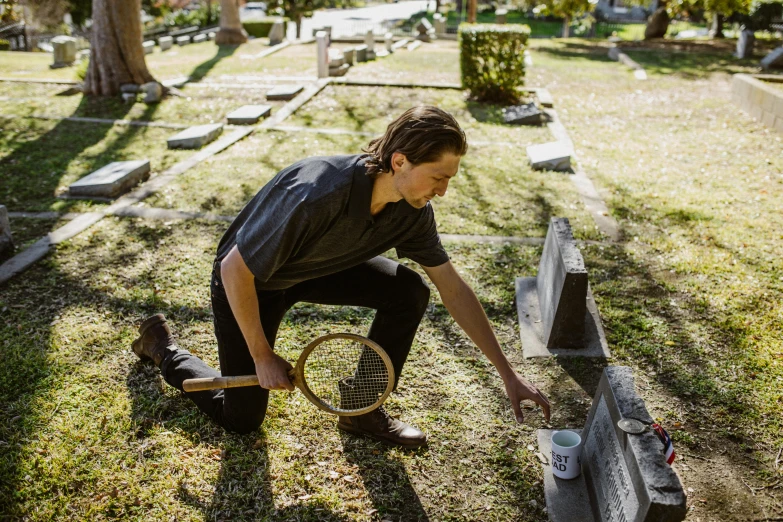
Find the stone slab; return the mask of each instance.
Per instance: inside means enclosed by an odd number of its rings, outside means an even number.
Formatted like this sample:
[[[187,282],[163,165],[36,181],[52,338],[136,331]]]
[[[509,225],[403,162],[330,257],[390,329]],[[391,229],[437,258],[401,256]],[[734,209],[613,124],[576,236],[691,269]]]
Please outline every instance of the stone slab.
[[[407,45],[407,47],[406,47],[408,51],[414,51],[419,47],[422,45],[421,41],[415,40]]]
[[[207,34],[200,34],[193,36],[192,41],[194,43],[200,43],[205,42],[209,39],[208,38]]]
[[[340,77],[346,74],[350,67],[348,64],[343,64],[337,67],[329,67],[329,76],[334,77]]]
[[[167,140],[168,148],[198,149],[209,143],[218,137],[223,132],[223,124],[207,124],[205,125],[193,126],[175,135]]]
[[[401,48],[406,46],[409,42],[408,38],[404,38],[392,44],[392,51],[396,51]]]
[[[524,357],[544,357],[554,355],[604,357],[609,357],[608,346],[597,309],[589,287],[587,271],[581,254],[573,237],[568,219],[552,217],[550,221],[536,278],[520,278],[516,279],[516,300]]]
[[[255,124],[259,119],[267,117],[271,114],[271,106],[267,105],[245,105],[227,115],[227,120],[228,124],[241,125]]]
[[[542,170],[564,171],[571,169],[571,161],[572,149],[565,143],[561,141],[559,141],[542,144],[527,146],[527,155],[533,169]]]
[[[535,92],[540,104],[544,107],[550,108],[554,106],[554,102],[551,94],[548,89],[542,88],[538,88]]]
[[[541,125],[544,121],[542,111],[537,107],[535,103],[529,103],[520,105],[507,107],[503,109],[503,115],[504,123],[515,125]]]
[[[366,45],[362,45],[355,47],[356,58],[356,62],[358,63],[367,62],[367,54],[368,50]]]
[[[163,51],[171,49],[173,45],[173,37],[169,36],[159,37],[158,41],[161,51]]]
[[[761,60],[760,64],[762,69],[766,70],[772,68],[783,68],[783,46],[782,46],[775,49],[768,54]]]
[[[89,197],[112,198],[119,196],[140,182],[145,180],[149,177],[150,169],[150,160],[137,160],[133,161],[113,162],[71,184],[68,189],[68,195],[72,197]]]
[[[270,46],[280,45],[285,37],[285,25],[283,21],[277,21],[273,23],[268,36],[270,41]]]
[[[303,89],[303,85],[282,85],[284,86],[279,86],[267,92],[266,97],[267,100],[283,100],[285,101],[290,100],[297,96]]]
[[[618,421],[626,419],[635,419],[648,426],[653,421],[642,399],[636,394],[631,367],[609,367],[605,368],[584,427],[579,433],[582,438],[582,474],[571,482],[551,477],[549,462],[551,458],[550,430],[538,430],[539,449],[546,457],[545,470],[545,497],[550,520],[558,522],[575,520],[657,522],[661,521],[678,522],[684,519],[687,513],[686,498],[681,482],[672,468],[666,463],[662,445],[650,427],[638,434],[630,434],[618,428]],[[578,502],[580,511],[571,508]],[[588,500],[588,506],[583,505],[586,496]]]
[[[563,430],[554,430],[542,429],[537,431],[538,447],[540,453],[544,456],[546,463],[542,463],[544,480],[544,490],[549,520],[553,522],[597,522],[593,515],[585,479],[583,474],[572,480],[564,480],[554,476],[551,466],[551,436],[553,432]],[[581,429],[568,430],[581,435]]]
[[[144,54],[151,54],[154,52],[155,42],[153,41],[144,41],[143,44]]]
[[[190,36],[181,36],[176,38],[176,41],[177,45],[182,46],[190,44],[191,38]]]

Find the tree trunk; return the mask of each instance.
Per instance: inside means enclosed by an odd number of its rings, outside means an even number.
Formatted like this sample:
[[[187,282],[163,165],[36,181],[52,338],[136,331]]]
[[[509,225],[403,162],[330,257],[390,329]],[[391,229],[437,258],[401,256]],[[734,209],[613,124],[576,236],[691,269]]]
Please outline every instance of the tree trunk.
[[[154,81],[146,66],[142,44],[142,32],[140,16],[141,0],[127,0],[120,2],[108,0],[93,0],[93,19],[90,60],[84,84],[84,95],[111,96],[120,93],[120,86],[124,84],[142,84]]]
[[[709,34],[711,38],[724,38],[723,28],[724,16],[718,13],[713,13],[712,23],[711,28]]]
[[[644,39],[662,38],[666,35],[670,21],[665,2],[659,2],[660,7],[650,16],[645,30]]]
[[[476,23],[477,11],[477,0],[468,0],[468,23]]]
[[[570,35],[570,17],[566,15],[564,18],[562,34],[563,39],[564,38],[568,38]]]
[[[441,0],[435,0],[435,13],[439,13],[440,11],[441,4]]]
[[[456,12],[459,18],[459,22],[464,21],[462,16],[463,10],[463,0],[456,0],[456,7],[455,5]]]
[[[297,40],[301,39],[302,16],[301,14],[297,14],[295,18],[296,30],[296,36]]]
[[[247,34],[244,30],[240,20],[238,6],[238,0],[221,0],[220,28],[216,35],[216,45],[238,45],[247,42]]]
[[[213,0],[206,0],[206,9],[207,9],[205,25],[208,27],[213,23],[212,16],[212,6]]]

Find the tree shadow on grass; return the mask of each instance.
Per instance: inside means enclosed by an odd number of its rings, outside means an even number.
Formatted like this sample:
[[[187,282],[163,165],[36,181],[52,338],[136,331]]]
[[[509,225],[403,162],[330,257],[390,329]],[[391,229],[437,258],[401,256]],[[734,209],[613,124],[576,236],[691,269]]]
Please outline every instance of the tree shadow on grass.
[[[536,47],[534,51],[544,54],[548,54],[563,60],[581,60],[588,59],[593,61],[608,62],[612,61],[608,56],[608,47],[597,45],[591,45],[586,43],[561,41],[559,46],[544,46]]]

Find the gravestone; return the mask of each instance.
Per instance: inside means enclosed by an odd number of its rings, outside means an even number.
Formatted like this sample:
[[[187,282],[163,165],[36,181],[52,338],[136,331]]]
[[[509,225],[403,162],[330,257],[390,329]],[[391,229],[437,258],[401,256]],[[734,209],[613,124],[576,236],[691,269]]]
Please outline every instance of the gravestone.
[[[495,23],[500,24],[506,24],[506,17],[508,12],[507,9],[497,9],[495,13],[496,17],[496,19]]]
[[[768,54],[761,60],[760,64],[762,69],[766,70],[772,68],[783,68],[783,46],[782,46],[775,49]]]
[[[51,39],[51,43],[53,51],[53,63],[49,68],[60,68],[72,65],[76,59],[76,39],[68,36],[57,36]]]
[[[543,112],[537,107],[535,103],[531,102],[531,103],[507,107],[503,109],[503,115],[504,123],[508,124],[525,125],[540,125],[543,121]]]
[[[422,42],[418,40],[414,40],[407,45],[407,50],[410,51],[414,51],[422,45]]]
[[[367,60],[367,46],[365,45],[361,45],[356,47],[355,48],[356,58],[356,62],[359,63],[366,62]]]
[[[394,52],[401,48],[406,46],[409,42],[409,40],[407,39],[402,39],[392,44],[392,48]]]
[[[192,43],[200,43],[205,42],[209,39],[208,38],[207,34],[203,34],[194,35],[192,39]]]
[[[430,22],[427,18],[422,18],[416,26],[418,34],[416,38],[421,41],[429,42],[436,38],[435,34],[435,30]]]
[[[155,81],[140,85],[140,91],[145,93],[145,97],[143,101],[148,104],[153,103],[157,103],[161,100],[163,93],[163,89],[161,84]]]
[[[14,246],[11,232],[9,216],[6,208],[4,205],[0,205],[0,254],[1,254],[7,251],[12,251]]]
[[[581,254],[573,237],[568,219],[552,217],[550,222],[536,277],[516,278],[516,302],[524,357],[572,356],[609,357],[608,346],[596,305],[589,287],[587,271]]]
[[[755,35],[753,31],[745,29],[741,31],[740,35],[737,41],[735,57],[742,59],[752,58],[755,41]]]
[[[537,98],[541,106],[549,108],[553,107],[554,103],[551,94],[548,89],[542,88],[538,88],[535,92]]]
[[[434,26],[434,30],[436,35],[441,35],[446,34],[446,29],[447,25],[445,17],[440,13],[436,13],[433,17]]]
[[[367,49],[366,52],[366,60],[373,60],[375,57],[374,42],[375,44],[374,37],[372,30],[368,30],[365,36],[365,45]]]
[[[188,45],[190,42],[190,36],[181,36],[176,38],[176,41],[177,45],[182,46]]]
[[[173,37],[169,36],[163,36],[158,39],[158,43],[162,52],[170,49],[173,45]]]
[[[256,123],[259,119],[267,117],[271,114],[271,106],[267,105],[245,105],[227,115],[227,123],[235,125],[251,125]]]
[[[342,66],[345,62],[344,52],[342,50],[333,48],[328,48],[328,63],[330,67],[337,67]]]
[[[572,152],[570,147],[562,141],[556,141],[543,144],[533,145],[527,147],[527,154],[533,169],[540,170],[566,170],[570,169],[570,159]]]
[[[325,78],[329,76],[329,46],[327,34],[323,31],[319,31],[316,35],[316,41],[317,45],[316,48],[317,70],[318,78]]]
[[[393,43],[393,36],[391,32],[387,32],[384,37],[385,41],[385,49],[387,53],[392,53],[394,52]]]
[[[553,476],[551,465],[551,430],[538,430],[538,442],[540,453],[546,456],[547,462],[544,466],[544,491],[549,520],[553,522],[607,522],[611,521],[644,522],[678,522],[684,520],[687,512],[687,498],[677,474],[666,462],[663,445],[649,426],[653,421],[643,401],[635,392],[632,370],[628,366],[605,367],[583,430],[573,430],[582,437],[581,475],[575,479],[565,480]],[[634,419],[640,422],[641,433],[630,433],[623,430],[619,422]]]
[[[287,101],[292,99],[303,90],[303,86],[299,85],[282,85],[284,86],[279,86],[272,89],[266,93],[266,99],[271,101],[278,100]]]
[[[269,33],[270,46],[278,45],[282,43],[285,36],[285,26],[284,22],[280,21],[275,21],[272,26]]]
[[[143,46],[144,54],[151,54],[154,52],[155,42],[153,41],[146,41],[142,44]]]
[[[210,41],[214,41],[216,37],[216,32],[212,31],[211,31],[207,33],[208,40]]]
[[[198,149],[217,138],[223,132],[223,124],[206,124],[191,127],[186,129],[167,140],[168,148]]]
[[[344,62],[350,66],[354,65],[355,59],[355,52],[354,48],[347,48],[343,50]]]
[[[68,189],[68,195],[75,197],[91,197],[114,198],[122,194],[140,182],[145,180],[149,177],[150,169],[150,160],[137,160],[133,161],[113,162],[71,184]]]

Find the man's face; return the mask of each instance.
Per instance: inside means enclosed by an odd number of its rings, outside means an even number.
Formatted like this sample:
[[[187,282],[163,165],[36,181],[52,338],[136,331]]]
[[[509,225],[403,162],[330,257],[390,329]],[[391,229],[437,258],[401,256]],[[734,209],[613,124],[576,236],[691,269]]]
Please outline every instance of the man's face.
[[[427,202],[437,196],[444,196],[447,190],[450,179],[456,175],[458,171],[461,157],[452,153],[446,152],[436,161],[415,165],[411,164],[403,154],[395,153],[392,157],[392,166],[395,173],[394,178],[394,185],[399,195],[415,208],[423,208]]]

